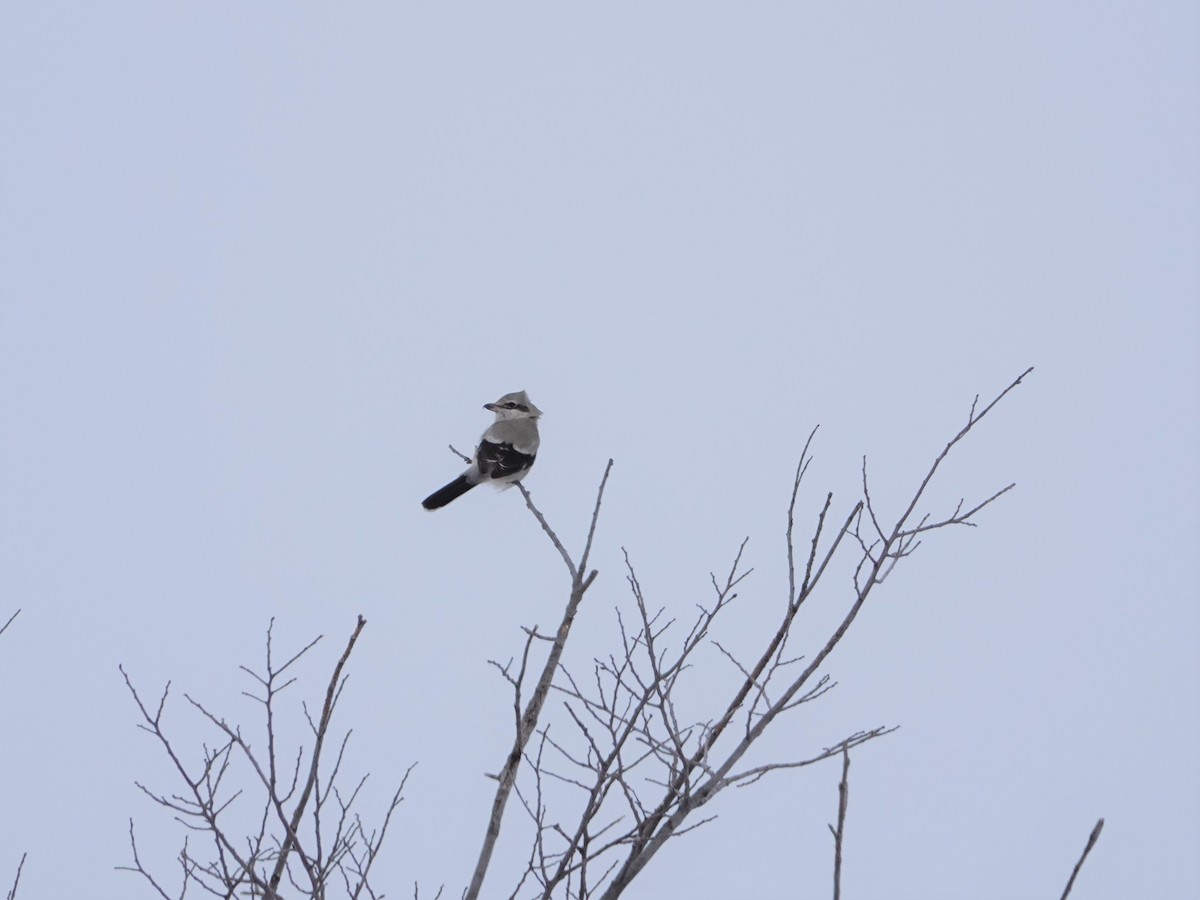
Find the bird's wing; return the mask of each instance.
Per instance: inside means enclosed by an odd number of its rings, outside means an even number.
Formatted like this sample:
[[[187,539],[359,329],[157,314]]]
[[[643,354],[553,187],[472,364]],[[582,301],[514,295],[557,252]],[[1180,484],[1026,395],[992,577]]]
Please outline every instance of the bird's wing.
[[[528,470],[534,462],[535,454],[521,452],[510,443],[490,441],[485,437],[480,443],[476,453],[476,464],[481,474],[487,479],[499,479],[513,476]]]

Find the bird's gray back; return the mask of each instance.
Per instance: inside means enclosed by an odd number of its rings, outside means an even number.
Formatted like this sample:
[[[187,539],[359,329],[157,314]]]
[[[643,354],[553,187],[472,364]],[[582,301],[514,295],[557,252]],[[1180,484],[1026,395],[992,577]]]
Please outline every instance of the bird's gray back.
[[[483,438],[494,443],[502,443],[509,444],[519,452],[531,455],[535,454],[539,444],[539,437],[536,419],[530,418],[503,419],[496,422],[484,433]]]

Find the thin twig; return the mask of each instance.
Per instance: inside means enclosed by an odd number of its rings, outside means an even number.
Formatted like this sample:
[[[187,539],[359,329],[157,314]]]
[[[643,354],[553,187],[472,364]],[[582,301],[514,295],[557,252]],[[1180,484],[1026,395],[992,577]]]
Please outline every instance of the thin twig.
[[[787,633],[799,607],[796,602],[789,606],[784,622],[729,704],[721,718],[709,731],[690,759],[685,761],[659,806],[648,818],[641,830],[642,839],[648,840],[672,808],[674,801],[692,773],[700,764],[756,686],[759,677],[770,662]],[[860,501],[846,519],[831,547],[827,549],[824,559],[813,579],[814,586],[837,550],[862,506]],[[804,674],[787,694],[788,701],[838,641],[857,611],[856,606],[843,625],[827,645],[820,659],[810,665]],[[767,714],[752,731],[755,738],[768,725],[774,714]],[[635,870],[631,867],[628,871],[629,880],[641,869],[639,864]],[[747,737],[741,744],[746,748],[753,739]],[[631,856],[630,861],[636,865],[635,858]],[[730,767],[737,761],[732,758]]]
[[[266,900],[277,900],[277,894],[253,870],[253,858],[244,858],[217,822],[220,809],[214,808],[212,795],[206,797],[200,788],[207,783],[204,775],[193,779],[160,725],[170,683],[165,687],[156,712],[151,714],[134,687],[128,674],[120,664],[118,668],[145,722],[141,727],[155,736],[180,776],[189,787],[193,799],[186,801],[181,797],[177,797],[178,803],[153,793],[139,784],[144,793],[165,807],[201,820],[213,838],[219,853],[226,854],[235,861],[239,869]],[[209,757],[209,766],[222,753],[228,753],[228,748]],[[179,805],[186,802],[187,806]]]
[[[1077,876],[1088,855],[1097,841],[1104,824],[1104,819],[1100,818],[1090,834],[1086,845],[1081,856],[1075,865],[1071,875],[1060,900],[1067,900]]]
[[[741,787],[754,782],[770,772],[781,770],[805,767],[833,757],[843,748],[852,749],[871,740],[888,735],[898,730],[899,726],[885,727],[881,726],[865,731],[858,732],[848,737],[843,741],[808,758],[786,762],[771,763],[753,767],[735,774],[723,774],[721,784],[713,786],[716,791],[727,784],[736,784]]]
[[[800,487],[810,462],[809,449],[813,439],[820,425],[813,428],[805,442],[797,466],[787,514],[786,544],[789,587],[788,598],[789,606],[795,602],[797,597],[796,584],[796,571],[793,536],[795,520],[795,510]]]
[[[585,544],[578,568],[580,572],[586,569],[592,548],[602,501],[607,481],[613,466],[613,461],[610,457],[607,463],[597,495]]]
[[[25,860],[26,862],[27,853],[23,853],[19,863],[13,883],[11,888],[7,895],[7,900],[15,900],[18,887]],[[0,629],[1,634],[4,629]],[[14,619],[16,614],[13,615]]]
[[[940,466],[954,446],[965,437],[972,428],[985,416],[1010,392],[1022,383],[1023,379],[1035,369],[1031,366],[1023,372],[991,401],[981,412],[976,413],[978,394],[972,404],[967,424],[948,442],[934,462],[918,488],[907,508],[898,520],[893,533],[893,537],[897,536],[921,499]],[[972,512],[977,512],[1001,494],[1009,489],[1007,487],[979,506]]]
[[[19,608],[13,613],[0,629],[0,635],[2,635],[8,628],[20,613],[21,609]]]
[[[319,725],[315,732],[314,746],[310,756],[310,770],[300,798],[293,811],[292,817],[287,829],[287,837],[276,861],[270,880],[272,891],[277,889],[291,851],[296,845],[296,835],[309,800],[317,781],[321,753],[338,692],[342,671],[366,623],[365,617],[358,615],[355,629],[349,639],[346,647],[335,667],[328,686]],[[284,665],[290,665],[293,660]]]
[[[842,775],[838,788],[839,800],[837,827],[829,826],[834,838],[835,846],[833,881],[833,900],[840,900],[841,890],[841,878],[845,822],[848,805],[848,773],[850,765],[849,746],[848,742],[842,745],[843,758]]]

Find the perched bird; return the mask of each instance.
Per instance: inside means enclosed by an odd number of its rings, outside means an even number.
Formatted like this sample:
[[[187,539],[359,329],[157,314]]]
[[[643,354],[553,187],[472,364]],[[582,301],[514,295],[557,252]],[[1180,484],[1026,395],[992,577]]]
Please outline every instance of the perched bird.
[[[496,420],[483,434],[470,465],[461,475],[422,501],[423,507],[428,510],[438,509],[448,504],[477,485],[487,482],[499,486],[506,486],[521,480],[533,465],[539,445],[539,438],[537,422],[542,413],[529,399],[524,390],[503,395],[497,402],[485,404],[483,408],[494,411]]]

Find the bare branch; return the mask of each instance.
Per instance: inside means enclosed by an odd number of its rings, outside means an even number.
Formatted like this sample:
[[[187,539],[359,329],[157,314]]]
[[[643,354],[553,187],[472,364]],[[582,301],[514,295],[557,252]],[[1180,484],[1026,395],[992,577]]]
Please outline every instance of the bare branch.
[[[369,776],[364,775],[351,785],[348,796],[338,787],[351,731],[344,733],[331,763],[322,771],[323,752],[334,710],[346,684],[345,665],[366,621],[361,617],[329,680],[321,713],[315,717],[300,703],[315,744],[306,759],[303,746],[292,757],[290,780],[280,773],[280,752],[277,746],[275,697],[295,680],[286,673],[316,642],[311,642],[280,665],[274,661],[270,626],[267,638],[267,669],[262,675],[241,667],[262,689],[262,696],[252,698],[261,704],[267,738],[266,756],[253,750],[237,725],[231,725],[185,693],[189,706],[223,735],[224,741],[214,749],[204,744],[200,768],[194,772],[186,767],[164,730],[162,717],[170,685],[153,711],[141,700],[124,670],[126,683],[143,717],[140,727],[156,737],[188,788],[185,794],[159,794],[138,783],[139,790],[172,813],[185,828],[205,834],[213,841],[210,862],[193,859],[187,841],[179,856],[182,875],[179,898],[193,885],[204,892],[228,898],[248,892],[265,900],[278,900],[283,875],[296,894],[326,900],[332,879],[340,879],[348,897],[377,898],[368,878],[393,814],[398,807],[411,767],[385,810],[383,824],[378,831],[368,833],[354,807]],[[254,793],[223,786],[236,765],[246,765],[261,787],[262,806],[256,833],[236,838],[225,815],[237,798]],[[166,888],[155,879],[139,857],[131,821],[130,841],[134,865],[117,868],[138,873],[165,899]],[[301,844],[301,830],[310,846]]]
[[[1098,840],[1104,824],[1104,819],[1100,817],[1089,836],[1088,840],[1080,858],[1075,865],[1071,875],[1062,895],[1060,900],[1067,900],[1077,877],[1087,857]]]
[[[533,503],[531,495],[521,482],[517,482],[528,507],[561,555],[571,576],[571,592],[553,643],[535,688],[517,724],[514,742],[498,777],[498,784],[480,853],[470,884],[464,894],[465,900],[477,900],[500,832],[505,806],[514,786],[525,748],[537,725],[545,700],[560,662],[571,627],[583,597],[597,575],[594,569],[584,577],[586,561],[592,545],[605,488],[614,462],[610,459],[605,468],[598,490],[590,526],[580,564],[576,565],[557,536]]]
[[[134,831],[134,825],[132,817],[129,822],[129,833],[134,866],[117,866],[115,870],[135,872],[142,875],[154,889],[157,894],[165,900],[170,900],[169,896],[144,866],[139,856]],[[12,900],[13,893],[10,893],[8,900]],[[183,856],[186,856],[186,842]],[[185,875],[185,885],[187,879]]]
[[[811,542],[810,552],[806,566],[805,576],[799,596],[793,596],[790,602],[798,605],[806,597],[810,595],[814,580],[812,571],[817,553],[819,542],[824,526],[827,514],[832,503],[832,493],[828,493],[818,519]]]
[[[838,744],[824,749],[816,755],[800,760],[767,764],[754,767],[733,775],[724,776],[724,783],[743,787],[753,783],[766,774],[773,771],[805,767],[836,756],[845,749],[852,749],[871,740],[885,736],[899,729],[897,725],[890,727],[880,727],[854,734]]]
[[[976,413],[978,394],[972,404],[967,423],[947,444],[935,460],[930,469],[920,484],[910,503],[897,522],[892,536],[898,535],[924,494],[941,464],[956,444],[960,442],[981,419],[985,416],[1010,392],[1022,383],[1023,379],[1033,371],[1034,367],[1029,367],[1002,391],[981,411]],[[1007,487],[976,508],[981,508],[1007,490]]]
[[[318,768],[327,731],[334,707],[337,694],[340,690],[341,674],[366,623],[365,617],[358,615],[355,629],[334,669],[327,687],[325,700],[311,755],[310,769],[299,801],[294,808],[291,820],[287,825],[287,837],[280,852],[270,879],[271,890],[277,889],[290,852],[297,844],[296,833],[318,778]],[[305,650],[284,665],[284,670]]]
[[[962,500],[951,516],[943,520],[928,525],[924,519],[918,526],[904,530],[899,533],[900,537],[907,538],[923,532],[951,525],[965,525],[971,527],[976,527],[977,523],[969,521],[973,516],[997,499],[1015,487],[1015,483],[1011,483],[1006,486],[972,508],[965,513],[961,512]]]
[[[628,855],[607,885],[603,895],[607,900],[617,897],[667,840],[681,832],[689,816],[730,784],[748,785],[772,770],[808,765],[894,730],[882,728],[860,733],[809,759],[758,766],[733,774],[735,766],[779,715],[829,690],[827,676],[819,676],[815,688],[808,685],[850,628],[876,585],[881,584],[899,560],[916,551],[921,533],[951,524],[969,524],[967,519],[1006,492],[1006,488],[964,513],[962,502],[951,516],[932,523],[927,515],[911,526],[908,522],[947,455],[978,422],[1032,370],[1026,371],[980,411],[974,402],[966,425],[943,447],[891,528],[885,528],[871,495],[864,459],[862,474],[863,497],[851,511],[817,565],[817,552],[829,499],[818,520],[804,582],[798,590],[794,546],[794,504],[807,463],[807,443],[794,479],[787,529],[789,584],[788,608],[757,664],[749,670],[726,652],[742,674],[742,684],[714,722],[705,726],[694,744],[687,744],[689,732],[675,720],[670,700],[671,682],[665,680],[653,649],[655,634],[643,623],[643,637],[633,642],[635,648],[644,643],[650,663],[650,682],[657,692],[653,706],[660,718],[663,737],[651,736],[647,726],[639,726],[638,736],[671,772],[657,805],[643,816],[641,823],[627,838]],[[854,597],[842,620],[818,651],[786,685],[772,687],[768,703],[768,683],[784,667],[784,649],[801,603],[813,592],[847,534],[863,554],[854,571]],[[746,731],[732,748],[715,751],[733,716],[749,701]]]
[[[833,881],[833,900],[840,900],[841,892],[841,877],[846,814],[848,806],[848,773],[850,765],[849,744],[845,742],[842,746],[843,763],[841,780],[838,787],[839,799],[837,826],[829,826],[834,838],[835,846]]]
[[[867,458],[865,454],[862,458],[861,471],[862,488],[865,507],[871,520],[874,529],[880,541],[886,541],[887,538],[876,516],[870,494],[868,485],[867,468]]]
[[[23,867],[27,857],[27,853],[23,853],[19,862],[12,886],[7,895],[6,900],[15,900]],[[16,615],[16,612],[3,627],[7,628],[8,625]],[[0,628],[0,634],[4,629]]]
[[[795,520],[795,509],[801,484],[812,458],[809,454],[811,443],[820,425],[813,428],[805,442],[797,466],[787,514],[786,544],[789,585],[788,603],[790,605],[796,601],[796,573],[793,535]],[[815,540],[813,553],[815,553]],[[809,565],[811,569],[811,556]]]
[[[753,744],[778,717],[824,695],[836,684],[821,670],[875,589],[902,559],[917,551],[925,532],[950,525],[972,525],[971,519],[1010,487],[969,508],[962,500],[948,517],[916,516],[917,507],[947,454],[1028,372],[980,410],[977,397],[966,426],[943,447],[898,518],[888,520],[874,501],[863,460],[862,495],[830,539],[825,532],[833,497],[827,493],[817,516],[802,573],[796,546],[796,510],[816,430],[809,433],[796,468],[788,510],[786,534],[788,601],[760,651],[743,660],[714,636],[715,619],[736,597],[735,588],[751,571],[741,571],[744,541],[724,582],[712,575],[716,602],[702,604],[685,634],[665,608],[649,605],[627,554],[627,577],[636,612],[632,618],[617,610],[618,644],[615,652],[595,660],[591,680],[578,681],[560,664],[563,645],[580,600],[596,573],[586,571],[611,462],[601,482],[581,559],[576,563],[534,504],[527,489],[519,485],[528,507],[564,560],[572,581],[572,593],[538,683],[529,699],[523,700],[525,675],[534,638],[550,639],[529,628],[519,669],[490,661],[514,688],[515,741],[502,769],[479,861],[465,897],[478,897],[509,794],[514,790],[533,827],[527,867],[513,893],[514,898],[534,882],[543,898],[618,897],[665,842],[711,820],[695,814],[727,786],[748,787],[770,772],[798,768],[843,755],[842,800],[835,836],[835,894],[839,895],[851,749],[896,729],[883,727],[859,732],[810,756],[738,769]],[[803,655],[786,650],[801,609],[847,544],[861,556],[850,560],[854,589],[840,623]],[[739,677],[731,696],[707,716],[692,722],[675,690],[686,680],[696,649],[710,643],[735,666]],[[579,807],[563,827],[547,809],[543,787],[550,782],[564,785]],[[536,726],[550,686],[563,693],[567,734]],[[523,761],[531,772],[532,786],[517,787],[516,775]],[[536,728],[541,737],[535,753],[526,749]],[[744,728],[730,729],[732,721],[744,715]]]
[[[606,486],[614,461],[610,458],[607,462],[597,495],[588,532],[585,540],[585,544],[578,568],[579,572],[586,570],[594,540],[600,510]]]

